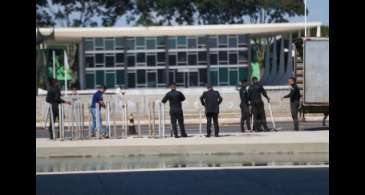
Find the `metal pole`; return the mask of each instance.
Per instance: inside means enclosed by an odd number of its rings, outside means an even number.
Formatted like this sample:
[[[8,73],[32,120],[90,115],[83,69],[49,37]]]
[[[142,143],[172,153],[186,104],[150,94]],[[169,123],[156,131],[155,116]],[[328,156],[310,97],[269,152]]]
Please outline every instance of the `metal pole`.
[[[111,103],[107,102],[107,122],[108,128],[109,138],[111,138],[111,134],[110,121],[110,104]]]
[[[199,123],[199,133],[201,137],[202,135],[202,114],[203,110],[200,110],[199,115],[199,120],[200,118]]]
[[[152,123],[152,127],[153,137],[157,136],[156,135],[155,128],[155,101],[153,101],[152,104],[152,116],[153,118]]]
[[[56,134],[55,129],[54,118],[54,114],[52,108],[52,107],[49,103],[48,106],[49,104],[48,108],[50,109],[50,115],[51,125],[53,137],[53,141],[54,140],[56,139],[56,135],[54,134]]]
[[[306,39],[307,35],[307,0],[304,0],[304,5],[305,9],[304,7],[304,12],[305,26],[305,30],[304,35]]]
[[[125,132],[125,136],[128,137],[128,116],[127,109],[127,105],[125,102],[124,107],[124,120]]]
[[[44,108],[46,109],[45,114],[42,118],[44,122],[44,128],[46,129],[48,125],[47,124],[49,116],[50,110],[49,112],[50,108],[50,107],[48,103],[43,104],[45,105]]]
[[[163,103],[159,102],[158,106],[159,106],[158,116],[159,122],[158,131],[159,129],[159,137],[161,137],[162,133],[161,131],[162,127],[161,128],[162,124],[162,118],[161,114],[162,116],[161,110],[162,112],[162,105],[161,104]]]
[[[64,127],[64,123],[63,118],[64,120],[63,104],[60,104],[59,107],[59,136],[61,141],[63,141],[64,136],[63,135]]]
[[[162,127],[163,137],[165,137],[165,104],[162,104]]]
[[[85,137],[84,136],[84,104],[81,104],[81,138]]]
[[[97,102],[95,107],[96,113],[95,111],[96,115],[96,118],[95,116],[96,120],[96,130],[97,138],[100,139],[100,130],[101,126],[100,121],[100,114],[99,105]]]

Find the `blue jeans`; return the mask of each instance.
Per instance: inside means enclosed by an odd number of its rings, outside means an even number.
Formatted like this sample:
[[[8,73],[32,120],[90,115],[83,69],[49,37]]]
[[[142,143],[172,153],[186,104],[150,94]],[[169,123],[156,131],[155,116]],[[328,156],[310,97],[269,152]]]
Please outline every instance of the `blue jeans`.
[[[92,118],[91,133],[94,134],[96,133],[96,108],[90,108],[90,111]],[[99,125],[100,132],[101,134],[105,134],[107,133],[107,129],[103,128],[102,125],[102,121],[101,112],[99,109],[99,123],[100,127]]]

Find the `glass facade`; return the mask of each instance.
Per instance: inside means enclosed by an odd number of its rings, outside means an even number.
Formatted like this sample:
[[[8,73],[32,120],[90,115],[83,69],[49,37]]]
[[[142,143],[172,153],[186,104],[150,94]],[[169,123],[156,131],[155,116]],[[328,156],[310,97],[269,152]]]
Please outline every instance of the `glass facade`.
[[[164,87],[171,82],[176,82],[178,86],[189,87],[205,86],[209,82],[217,86],[232,86],[238,84],[240,79],[246,79],[248,76],[248,45],[249,38],[245,35],[213,35],[203,36],[170,36],[152,37],[148,36],[144,37],[109,37],[99,38],[88,37],[83,39],[84,50],[83,55],[83,59],[85,71],[85,85],[87,89],[93,89],[98,84],[104,84],[109,88],[114,88],[117,86],[132,88],[155,87]]]

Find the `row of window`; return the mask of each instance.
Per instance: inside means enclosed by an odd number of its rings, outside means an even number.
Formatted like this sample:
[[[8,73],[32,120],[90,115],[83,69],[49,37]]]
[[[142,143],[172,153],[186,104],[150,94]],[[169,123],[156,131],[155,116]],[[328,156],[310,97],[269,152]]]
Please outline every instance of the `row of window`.
[[[165,49],[167,44],[167,49],[186,48],[204,48],[207,46],[210,48],[230,48],[247,47],[249,38],[245,35],[210,35],[208,36],[177,36],[161,37],[163,36],[155,37],[116,37],[94,38],[84,38],[85,51],[102,50],[123,50],[126,45],[128,50],[149,49]]]
[[[89,71],[86,72],[86,89],[94,89],[97,84],[105,84],[109,88],[114,88],[117,86],[121,86],[130,88],[147,87],[166,87],[166,69],[159,69],[157,70],[128,70],[127,75],[127,87],[125,80],[125,74],[124,70],[104,71],[105,70]],[[207,71],[206,67],[201,69],[189,69],[186,71],[182,71],[171,69],[168,70],[169,82],[176,82],[177,86],[190,87],[205,86],[207,82]],[[227,86],[229,85],[233,86],[238,84],[239,80],[248,78],[248,67],[242,67],[240,68],[213,68],[209,70],[210,83],[217,86]]]
[[[111,54],[98,53],[94,54],[85,54],[85,67],[111,67],[124,66],[125,61],[125,57],[124,53],[117,53]],[[148,53],[141,52],[139,53],[130,53],[126,55],[127,66],[131,67],[136,66],[162,66],[166,65],[166,52]],[[246,63],[248,58],[248,54],[247,50],[235,50],[231,51],[221,51],[209,52],[209,61],[211,65],[228,65],[226,64],[234,65]],[[168,66],[185,65],[207,65],[207,52],[203,51],[201,52],[169,52],[167,58],[168,56]]]

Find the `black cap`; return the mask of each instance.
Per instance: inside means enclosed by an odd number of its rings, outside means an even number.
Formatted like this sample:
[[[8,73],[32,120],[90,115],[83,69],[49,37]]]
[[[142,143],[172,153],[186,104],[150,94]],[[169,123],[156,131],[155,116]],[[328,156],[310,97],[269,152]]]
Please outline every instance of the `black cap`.
[[[212,88],[214,86],[210,83],[209,83],[205,86],[208,88]]]
[[[96,88],[98,89],[102,89],[106,90],[108,88],[104,85],[97,85]]]

